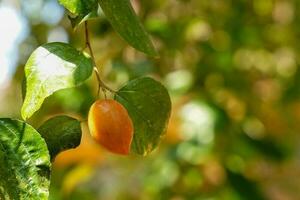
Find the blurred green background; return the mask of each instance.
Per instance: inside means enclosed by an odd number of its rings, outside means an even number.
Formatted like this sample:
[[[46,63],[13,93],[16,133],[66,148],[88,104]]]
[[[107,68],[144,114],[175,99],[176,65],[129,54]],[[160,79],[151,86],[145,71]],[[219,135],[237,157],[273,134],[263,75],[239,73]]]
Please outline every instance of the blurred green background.
[[[124,157],[112,154],[103,149],[91,140],[86,125],[86,116],[90,106],[96,98],[97,89],[96,78],[92,77],[83,85],[77,88],[57,92],[44,103],[42,109],[28,122],[37,127],[52,115],[64,113],[81,119],[84,133],[81,144],[77,149],[68,151],[58,156],[54,164],[50,194],[52,200],[128,200],[133,199],[150,200],[154,199],[187,200],[300,200],[300,80],[299,76],[300,32],[300,0],[133,0],[133,4],[159,52],[160,58],[156,59],[148,57],[130,47],[117,35],[103,15],[99,19],[90,21],[91,40],[103,80],[113,88],[117,89],[130,79],[145,75],[154,77],[162,82],[169,90],[173,102],[172,114],[167,133],[158,149],[147,157],[133,156]],[[0,0],[0,116],[20,118],[20,110],[22,102],[21,85],[23,78],[23,67],[32,51],[38,46],[47,42],[58,41],[67,42],[79,49],[84,46],[84,37],[83,26],[73,31],[64,10],[55,0]]]

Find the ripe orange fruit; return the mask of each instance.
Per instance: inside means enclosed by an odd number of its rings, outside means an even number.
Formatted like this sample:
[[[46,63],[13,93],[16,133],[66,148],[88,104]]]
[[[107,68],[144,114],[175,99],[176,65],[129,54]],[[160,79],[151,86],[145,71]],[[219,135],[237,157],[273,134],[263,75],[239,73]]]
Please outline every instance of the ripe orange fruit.
[[[133,137],[133,124],[131,119],[127,111],[121,104],[114,100],[97,100],[91,107],[89,112],[88,119],[88,123],[91,134],[96,141],[110,151],[114,153],[121,154],[125,155],[129,153],[132,139]]]

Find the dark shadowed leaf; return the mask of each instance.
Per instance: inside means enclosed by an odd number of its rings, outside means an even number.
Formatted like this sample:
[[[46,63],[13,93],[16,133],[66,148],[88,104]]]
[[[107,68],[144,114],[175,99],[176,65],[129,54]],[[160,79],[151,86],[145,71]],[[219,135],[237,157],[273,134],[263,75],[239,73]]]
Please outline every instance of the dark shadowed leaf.
[[[162,135],[163,135],[166,129],[170,115],[171,109],[171,103],[169,95],[167,91],[164,86],[160,83],[148,77],[143,77],[131,81],[117,92],[115,96],[115,99],[125,106],[133,122],[134,126],[134,136],[131,148],[131,151],[142,155],[146,155],[152,151],[158,144]]]
[[[68,149],[77,147],[80,144],[81,138],[82,133],[80,123],[79,121],[73,118],[66,116],[56,116],[46,121],[38,130],[39,132],[45,140],[47,144],[51,157],[51,159],[54,159],[57,154]]]
[[[104,13],[111,24],[116,31],[131,45],[135,48],[149,55],[153,56],[157,56],[157,53],[148,35],[140,21],[135,13],[129,0],[113,0],[115,1],[107,0],[99,0],[100,5]]]
[[[48,189],[50,184],[49,180],[50,170],[50,158],[46,143],[35,129],[29,125],[19,120],[5,119],[1,118],[0,121],[0,199],[7,200],[17,200],[21,199],[40,200],[48,200]]]
[[[84,81],[91,75],[93,67],[91,59],[79,51],[67,44],[55,42],[46,44],[36,49],[32,54],[27,62],[25,67],[26,87],[26,94],[21,112],[23,119],[26,119],[32,116],[41,106],[44,100],[56,91],[63,89],[70,88],[80,85]]]

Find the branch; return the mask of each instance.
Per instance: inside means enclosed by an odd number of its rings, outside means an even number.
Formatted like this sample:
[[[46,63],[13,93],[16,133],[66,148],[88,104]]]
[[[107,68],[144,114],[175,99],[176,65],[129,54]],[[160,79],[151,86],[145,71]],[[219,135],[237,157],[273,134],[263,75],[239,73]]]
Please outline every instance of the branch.
[[[93,51],[91,46],[89,32],[88,27],[88,23],[89,22],[85,21],[85,37],[86,41],[85,44],[87,48],[88,48],[91,55],[92,60],[94,67],[95,68],[93,68],[96,75],[99,86],[98,84],[98,97],[99,95],[100,88],[102,88],[105,90],[103,91],[107,90],[113,93],[116,93],[116,91],[115,91],[109,87],[101,80],[99,71],[98,70],[94,55]],[[105,91],[104,93],[105,95]]]

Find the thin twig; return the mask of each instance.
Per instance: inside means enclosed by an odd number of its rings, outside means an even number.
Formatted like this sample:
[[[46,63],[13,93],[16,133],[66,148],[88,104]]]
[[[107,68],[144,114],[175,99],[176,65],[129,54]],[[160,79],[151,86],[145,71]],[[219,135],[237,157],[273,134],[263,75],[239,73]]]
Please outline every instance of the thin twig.
[[[88,23],[89,22],[85,21],[85,38],[86,40],[85,44],[87,48],[88,48],[91,55],[92,60],[94,67],[95,68],[93,68],[96,75],[99,86],[98,84],[98,91],[97,93],[99,97],[100,89],[101,88],[104,90],[102,91],[107,90],[113,93],[117,92],[107,86],[101,79],[100,76],[100,74],[97,67],[93,51],[91,46],[89,32],[88,27]],[[104,91],[104,93],[106,99],[106,94]]]
[[[97,67],[94,67],[94,70],[98,81],[100,86],[105,89],[113,93],[117,92],[115,91],[107,86],[107,85],[104,84],[100,77],[100,74]]]

